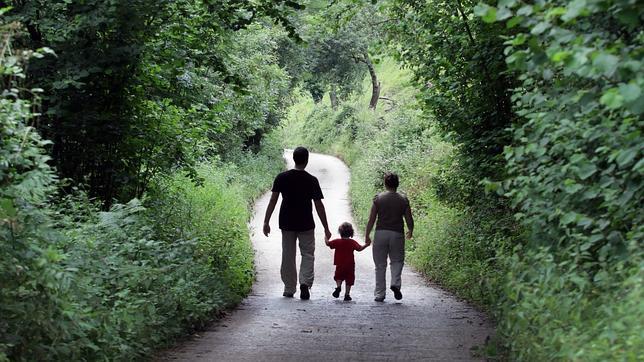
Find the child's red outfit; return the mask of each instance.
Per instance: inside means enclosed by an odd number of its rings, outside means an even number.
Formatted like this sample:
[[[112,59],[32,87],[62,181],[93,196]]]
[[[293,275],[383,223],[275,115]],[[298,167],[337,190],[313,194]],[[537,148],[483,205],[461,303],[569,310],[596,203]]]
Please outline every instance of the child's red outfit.
[[[334,260],[334,264],[336,267],[334,278],[335,281],[345,281],[346,286],[353,286],[355,279],[355,261],[353,252],[356,250],[361,250],[364,248],[356,241],[349,238],[342,238],[329,241],[329,246],[331,249],[335,249]]]

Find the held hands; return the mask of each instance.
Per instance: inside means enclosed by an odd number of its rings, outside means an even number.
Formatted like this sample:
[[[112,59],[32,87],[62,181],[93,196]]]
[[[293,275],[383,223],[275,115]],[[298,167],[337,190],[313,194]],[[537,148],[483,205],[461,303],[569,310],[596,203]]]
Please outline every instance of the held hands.
[[[369,235],[368,234],[365,238],[365,247],[367,247],[371,245],[372,241]]]
[[[324,239],[328,246],[328,241],[329,241],[332,235],[329,229],[327,228],[324,230],[325,234],[325,239]]]
[[[271,229],[269,223],[265,222],[263,226],[263,232],[266,237],[268,237],[270,233]]]

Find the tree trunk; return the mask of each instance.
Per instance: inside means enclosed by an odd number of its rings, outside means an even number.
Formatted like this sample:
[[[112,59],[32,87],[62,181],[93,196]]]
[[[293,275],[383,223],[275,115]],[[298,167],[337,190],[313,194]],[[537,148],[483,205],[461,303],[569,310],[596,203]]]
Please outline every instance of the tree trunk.
[[[371,77],[372,85],[372,96],[370,101],[369,108],[375,110],[379,99],[380,91],[380,87],[381,85],[377,78],[377,76],[373,65],[369,58],[368,54],[365,51],[364,56],[364,61],[368,68]]]
[[[337,96],[336,89],[335,85],[331,85],[331,88],[329,93],[331,106],[334,111],[337,110],[338,104],[338,100]]]

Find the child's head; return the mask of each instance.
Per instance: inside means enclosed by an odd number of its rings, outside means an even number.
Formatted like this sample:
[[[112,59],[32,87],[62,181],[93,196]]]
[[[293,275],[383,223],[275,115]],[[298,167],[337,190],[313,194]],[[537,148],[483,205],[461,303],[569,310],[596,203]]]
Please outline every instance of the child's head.
[[[354,232],[353,228],[351,224],[347,222],[344,222],[339,226],[338,231],[341,237],[344,238],[350,238],[354,236]]]

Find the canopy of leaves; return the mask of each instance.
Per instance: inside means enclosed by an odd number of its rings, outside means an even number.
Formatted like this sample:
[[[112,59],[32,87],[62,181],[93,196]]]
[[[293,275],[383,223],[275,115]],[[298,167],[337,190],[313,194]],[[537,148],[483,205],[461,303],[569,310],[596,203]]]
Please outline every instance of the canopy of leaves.
[[[15,1],[13,9],[7,13],[7,19],[22,22],[28,31],[15,45],[26,48],[51,47],[57,54],[32,63],[28,73],[28,83],[37,82],[45,91],[42,120],[38,126],[45,137],[54,141],[51,150],[53,162],[61,176],[89,186],[90,194],[100,198],[108,205],[114,199],[126,200],[133,196],[141,196],[152,175],[188,167],[188,172],[199,154],[198,149],[206,128],[216,124],[214,134],[231,133],[239,127],[242,137],[267,128],[264,124],[271,111],[261,110],[264,120],[254,119],[245,124],[246,118],[230,119],[215,115],[223,109],[223,103],[214,98],[229,98],[257,81],[244,76],[235,61],[240,55],[230,41],[230,35],[261,19],[280,23],[287,32],[295,33],[287,17],[290,10],[302,7],[294,1],[209,1],[93,0],[81,2],[26,0]],[[279,99],[274,90],[266,89],[264,93],[255,89],[251,94]],[[279,113],[280,101],[271,100],[273,111]],[[283,74],[272,71],[271,77],[284,79]],[[246,103],[237,106],[254,108],[258,105]],[[223,147],[242,147],[240,142]],[[261,83],[267,88],[275,86],[270,82]],[[266,73],[258,79],[265,79]]]

